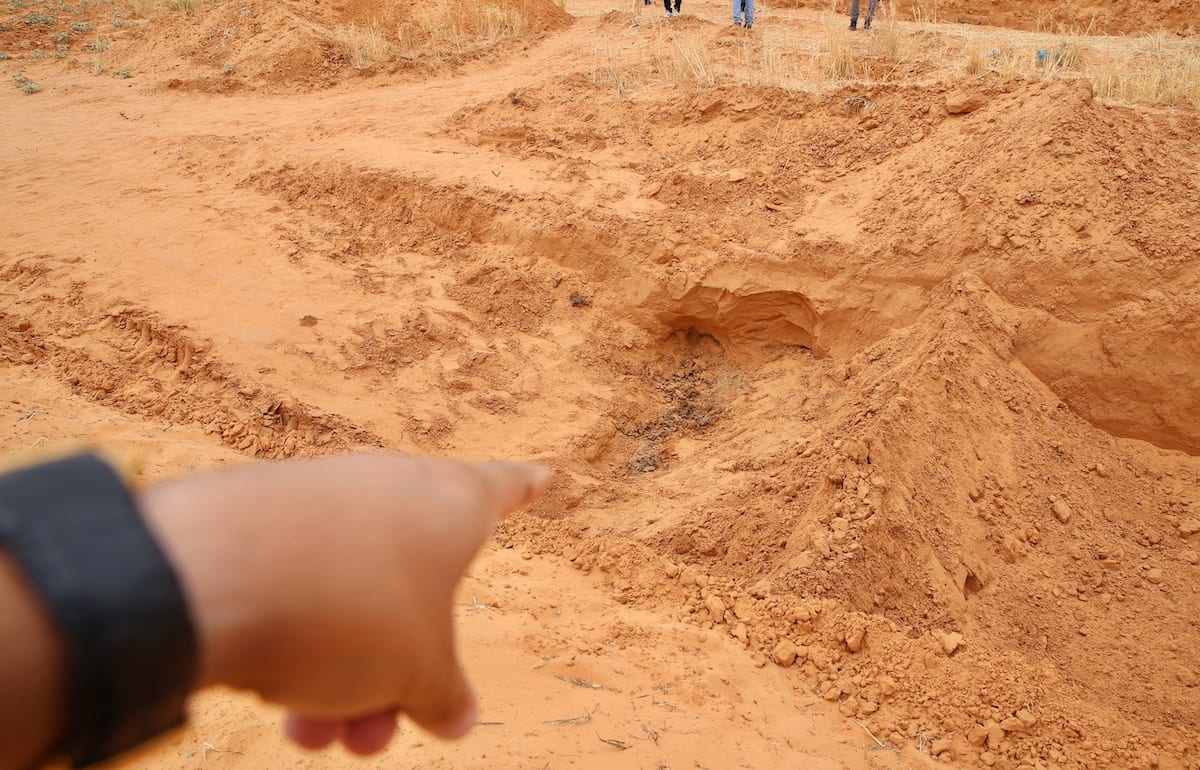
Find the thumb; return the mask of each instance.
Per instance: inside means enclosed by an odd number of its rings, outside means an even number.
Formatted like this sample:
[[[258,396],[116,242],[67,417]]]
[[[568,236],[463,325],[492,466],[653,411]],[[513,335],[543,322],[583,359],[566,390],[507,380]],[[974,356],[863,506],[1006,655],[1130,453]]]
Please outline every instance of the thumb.
[[[451,740],[463,737],[474,727],[478,719],[478,710],[475,696],[462,671],[456,661],[452,661],[444,681],[438,682],[423,702],[406,704],[404,712],[413,722],[426,731],[442,739]]]

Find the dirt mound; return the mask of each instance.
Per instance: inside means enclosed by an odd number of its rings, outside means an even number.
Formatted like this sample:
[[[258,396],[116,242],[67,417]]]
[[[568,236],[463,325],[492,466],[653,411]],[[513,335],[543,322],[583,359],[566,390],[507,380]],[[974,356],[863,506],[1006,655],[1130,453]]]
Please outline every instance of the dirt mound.
[[[880,167],[878,182],[855,202],[863,231],[910,264],[953,262],[971,267],[1008,300],[1023,307],[1017,355],[1078,413],[1110,432],[1193,453],[1200,453],[1200,401],[1184,383],[1200,363],[1197,304],[1190,289],[1200,278],[1192,255],[1200,252],[1200,234],[1180,224],[1200,217],[1200,192],[1194,187],[1194,169],[1171,158],[1186,157],[1189,135],[1200,126],[1194,113],[1157,116],[1154,122],[1135,111],[1105,109],[1092,101],[1090,86],[1084,82],[976,94],[977,111],[951,117]],[[971,99],[951,90],[943,104],[929,107],[937,115]]]
[[[497,46],[558,29],[571,22],[568,14],[549,0],[447,0],[427,5],[351,2],[328,5],[290,0],[251,0],[197,5],[194,11],[156,16],[137,34],[126,59],[136,68],[175,75],[172,87],[212,91],[230,91],[230,81],[259,85],[306,88],[327,86],[350,77],[411,70],[425,71],[460,64]]]
[[[349,65],[332,34],[331,18],[318,6],[281,0],[257,0],[245,3],[229,2],[198,6],[194,12],[161,16],[150,21],[129,56],[138,69],[164,71],[179,76],[186,83],[208,83],[212,90],[220,90],[222,81],[285,82],[302,86],[328,83]]]
[[[644,140],[659,152],[704,159],[685,164],[656,162],[647,171],[644,192],[678,213],[734,209],[749,197],[761,211],[751,218],[713,220],[712,226],[753,251],[811,261],[814,248],[862,259],[921,283],[945,280],[958,270],[976,270],[988,284],[1023,310],[1017,353],[1071,408],[1107,431],[1190,452],[1200,451],[1200,402],[1183,383],[1200,364],[1195,298],[1186,288],[1200,281],[1192,255],[1200,251],[1200,235],[1182,224],[1200,218],[1200,194],[1193,185],[1194,166],[1172,160],[1188,154],[1191,133],[1200,129],[1194,112],[1157,115],[1153,124],[1138,111],[1105,108],[1093,102],[1087,82],[1019,86],[918,89],[869,88],[823,97],[735,89],[674,97],[665,104],[622,103],[601,115],[588,102],[535,93],[461,114],[455,124],[482,143],[502,132],[527,138],[505,148],[516,153],[535,147],[632,155]],[[870,315],[839,306],[816,331],[822,349],[846,351],[846,341],[881,332],[913,318],[914,296],[890,287],[894,302],[872,295]],[[655,246],[655,260],[709,270],[720,260],[668,238]],[[1153,355],[1167,359],[1166,368],[1146,365]],[[543,134],[545,125],[577,126]],[[1132,292],[1132,286],[1162,287]],[[793,173],[798,163],[809,175]]]
[[[1158,0],[1133,4],[1110,0],[1073,0],[1063,3],[1045,3],[1034,0],[1005,0],[993,3],[981,3],[964,0],[883,0],[882,4],[893,1],[900,19],[988,25],[1029,30],[1057,31],[1061,29],[1098,34],[1146,33],[1161,30],[1189,34],[1196,29],[1197,21],[1191,5],[1181,0]],[[830,3],[826,0],[781,0],[779,6],[787,8],[809,8],[822,11],[829,11]],[[835,7],[838,14],[848,14],[849,0],[837,0]],[[865,14],[867,0],[863,0],[861,12]]]
[[[1199,673],[1179,640],[1194,634],[1198,556],[1190,522],[1200,504],[1200,469],[1192,458],[1118,436],[1197,453],[1197,401],[1189,374],[1200,368],[1196,330],[1197,235],[1179,224],[1200,216],[1190,139],[1200,127],[1195,113],[1158,113],[1101,106],[1084,83],[859,88],[820,96],[735,87],[604,103],[606,85],[578,78],[470,108],[452,120],[459,137],[517,157],[552,158],[566,170],[580,163],[639,164],[642,194],[661,203],[670,223],[645,242],[636,226],[623,229],[624,250],[588,263],[633,265],[622,292],[597,310],[638,319],[647,333],[648,356],[618,369],[629,386],[576,450],[589,461],[563,463],[568,482],[542,508],[549,518],[580,506],[620,511],[649,496],[653,511],[633,526],[616,518],[594,535],[532,523],[522,533],[587,570],[599,568],[622,599],[682,610],[795,667],[813,688],[897,742],[937,737],[937,754],[1009,766],[1170,766],[1194,755]],[[1099,740],[1114,723],[1147,743]],[[635,545],[614,545],[613,531],[631,534]]]

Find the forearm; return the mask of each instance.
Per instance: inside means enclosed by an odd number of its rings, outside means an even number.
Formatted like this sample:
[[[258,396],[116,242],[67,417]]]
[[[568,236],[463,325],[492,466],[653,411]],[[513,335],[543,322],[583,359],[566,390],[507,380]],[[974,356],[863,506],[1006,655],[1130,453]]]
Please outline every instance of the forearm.
[[[66,656],[57,631],[42,604],[19,570],[0,548],[0,723],[3,727],[3,738],[0,742],[0,770],[20,770],[31,766],[47,757],[62,734],[65,709]]]

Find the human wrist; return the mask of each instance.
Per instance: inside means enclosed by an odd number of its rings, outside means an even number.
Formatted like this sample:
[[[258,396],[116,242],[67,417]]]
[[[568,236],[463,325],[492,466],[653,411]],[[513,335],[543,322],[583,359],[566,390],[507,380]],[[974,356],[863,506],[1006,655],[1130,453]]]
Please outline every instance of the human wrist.
[[[178,724],[184,717],[184,702],[192,687],[195,661],[195,633],[175,572],[147,527],[119,473],[99,456],[88,453],[72,455],[17,470],[0,477],[0,541],[23,577],[27,596],[32,594],[51,623],[61,651],[61,680],[57,692],[62,701],[61,750],[78,766],[100,762]],[[18,613],[25,602],[15,603]]]
[[[238,685],[234,660],[239,637],[245,635],[240,599],[247,593],[244,582],[238,577],[250,567],[225,543],[228,539],[222,521],[223,512],[218,506],[207,507],[203,497],[183,488],[195,486],[193,482],[184,481],[152,486],[138,493],[138,506],[147,524],[172,565],[183,588],[196,633],[197,649],[194,690],[219,685]]]

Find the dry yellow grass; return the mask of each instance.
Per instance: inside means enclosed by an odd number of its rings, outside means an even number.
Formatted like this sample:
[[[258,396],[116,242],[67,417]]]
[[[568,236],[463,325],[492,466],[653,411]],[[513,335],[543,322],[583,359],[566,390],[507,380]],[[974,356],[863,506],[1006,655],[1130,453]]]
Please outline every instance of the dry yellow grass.
[[[388,43],[377,27],[361,27],[352,24],[338,27],[334,30],[334,38],[339,45],[348,64],[357,69],[365,69],[390,58]]]
[[[610,84],[622,98],[653,79],[706,87],[729,82],[811,91],[869,82],[887,82],[895,68],[870,67],[870,63],[920,63],[951,76],[958,74],[1012,80],[1090,79],[1099,98],[1125,103],[1200,108],[1200,40],[1163,35],[1134,38],[1093,36],[1075,31],[1058,34],[939,25],[928,31],[933,22],[899,22],[887,3],[869,34],[848,33],[841,15],[829,14],[824,23],[823,35],[817,40],[785,25],[768,25],[730,45],[717,43],[705,32],[678,33],[660,28],[650,45],[593,48],[592,80]],[[931,0],[917,9],[931,16],[937,12],[937,4]]]
[[[825,79],[836,82],[851,80],[859,76],[858,58],[852,46],[849,33],[843,26],[839,17],[826,22],[824,44],[821,63],[821,74]]]
[[[757,60],[747,55],[739,71],[745,73],[744,81],[754,85],[764,85],[799,90],[812,86],[812,52],[782,29],[768,27],[763,30]],[[748,46],[743,50],[748,54],[752,50]]]
[[[648,66],[640,59],[628,56],[621,48],[606,47],[593,47],[591,51],[592,65],[589,77],[593,83],[601,84],[611,87],[618,99],[625,97],[633,86],[635,80],[648,74]],[[660,44],[665,44],[660,38]],[[663,48],[659,45],[658,50]]]
[[[201,5],[212,2],[215,0],[130,0],[130,5],[134,12],[134,16],[145,18],[150,18],[171,12],[180,12],[187,13],[197,10]]]
[[[529,30],[526,20],[515,8],[498,6],[485,0],[438,0],[427,5],[418,6],[411,19],[397,30],[397,38],[404,49],[426,48],[456,51],[479,45],[492,44],[505,39],[522,36]]]
[[[885,2],[880,7],[880,11],[873,22],[873,29],[868,38],[868,53],[872,56],[894,63],[900,63],[907,59],[908,40],[901,32],[896,13],[895,2]]]
[[[1147,37],[1094,37],[1083,34],[1050,35],[1043,33],[993,32],[986,35],[969,33],[964,39],[964,72],[973,75],[997,74],[1003,79],[1055,79],[1085,77],[1092,82],[1097,96],[1118,102],[1200,109],[1200,41],[1161,34]],[[953,61],[947,65],[953,71]]]
[[[988,71],[989,66],[988,57],[988,49],[981,40],[974,40],[967,47],[967,60],[966,69],[969,74],[977,76],[981,75]]]
[[[1123,57],[1107,56],[1101,61],[1087,68],[1087,75],[1092,81],[1098,96],[1120,102],[1150,104],[1200,109],[1200,42],[1193,39],[1175,39],[1162,35],[1142,39],[1133,47],[1132,55]]]
[[[710,87],[716,84],[717,74],[712,55],[704,41],[694,36],[677,37],[673,42],[666,57],[660,64],[661,68],[676,80],[693,83],[705,87]]]

